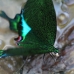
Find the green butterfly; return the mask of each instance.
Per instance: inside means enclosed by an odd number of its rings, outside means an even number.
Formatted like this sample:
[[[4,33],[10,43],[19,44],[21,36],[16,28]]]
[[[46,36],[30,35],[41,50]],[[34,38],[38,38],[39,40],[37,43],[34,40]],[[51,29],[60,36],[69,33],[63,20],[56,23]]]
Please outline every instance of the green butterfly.
[[[0,16],[8,20],[10,24],[9,28],[13,31],[17,32],[18,33],[18,37],[13,39],[16,40],[17,43],[19,47],[17,48],[9,48],[6,50],[0,50],[0,55],[1,57],[12,56],[16,56],[21,55],[26,56],[38,54],[41,54],[53,52],[57,53],[60,51],[53,46],[55,41],[56,35],[56,17],[54,8],[52,0],[48,1],[50,0],[28,0],[25,6],[24,5],[24,9],[22,9],[20,14],[16,14],[15,18],[13,19],[9,18],[4,11],[2,11],[0,12]]]

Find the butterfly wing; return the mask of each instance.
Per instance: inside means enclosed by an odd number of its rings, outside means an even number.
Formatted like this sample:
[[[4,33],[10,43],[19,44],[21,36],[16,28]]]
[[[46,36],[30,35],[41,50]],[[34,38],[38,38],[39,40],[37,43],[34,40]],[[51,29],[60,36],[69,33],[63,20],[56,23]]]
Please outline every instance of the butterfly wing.
[[[37,38],[38,36],[39,40],[47,45],[53,45],[56,37],[56,17],[54,8],[52,0],[48,1],[50,0],[28,0],[25,6],[25,10],[24,14],[23,14],[25,19],[28,24],[32,29],[32,30],[36,36]]]

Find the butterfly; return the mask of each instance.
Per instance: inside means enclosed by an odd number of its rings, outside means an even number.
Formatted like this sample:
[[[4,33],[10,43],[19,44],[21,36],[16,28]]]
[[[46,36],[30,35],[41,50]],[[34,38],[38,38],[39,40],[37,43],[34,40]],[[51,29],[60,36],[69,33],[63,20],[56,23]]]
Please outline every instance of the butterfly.
[[[19,47],[15,48],[17,47],[13,48],[9,48],[6,50],[0,50],[0,55],[1,57],[12,56],[17,56],[21,55],[26,56],[38,54],[41,54],[53,52],[58,53],[59,51],[58,49],[53,46],[55,41],[56,35],[56,16],[52,0],[48,1],[50,0],[28,0],[26,4],[22,10],[21,8],[21,13],[17,14],[16,15],[12,20],[9,16],[8,18],[7,14],[3,11],[0,11],[0,16],[4,18],[9,21],[10,26],[9,24],[9,26],[10,30],[14,31],[18,33],[18,37],[16,38],[14,38],[14,39]]]

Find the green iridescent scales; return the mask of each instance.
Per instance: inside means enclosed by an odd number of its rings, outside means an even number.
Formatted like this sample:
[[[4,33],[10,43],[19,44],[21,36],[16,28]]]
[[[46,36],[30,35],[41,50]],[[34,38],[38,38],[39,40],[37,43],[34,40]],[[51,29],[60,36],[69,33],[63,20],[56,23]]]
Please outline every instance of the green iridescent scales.
[[[24,15],[26,21],[32,29],[35,35],[44,43],[45,43],[49,45],[53,45],[54,39],[55,41],[56,29],[56,17],[54,9],[52,2],[53,1],[45,0],[28,0],[27,5],[26,3]]]
[[[20,42],[19,45],[21,47],[17,48],[10,48],[7,50],[2,50],[4,51],[3,54],[7,54],[12,56],[17,55],[22,55],[26,56],[31,55],[40,54],[52,52],[58,52],[58,50],[53,46],[55,41],[56,35],[56,17],[54,8],[52,0],[48,1],[50,0],[28,0],[24,8],[24,12],[23,15],[26,22],[31,28],[31,30],[25,37],[24,41]],[[11,21],[10,25],[10,29],[16,31],[18,31],[18,33],[20,32],[22,36],[22,30],[20,30],[16,27],[20,24],[19,22],[20,20],[19,14],[16,16],[19,17],[19,20],[17,21],[18,18],[15,20],[15,18],[13,19],[9,19],[9,16],[8,19],[10,23]]]

